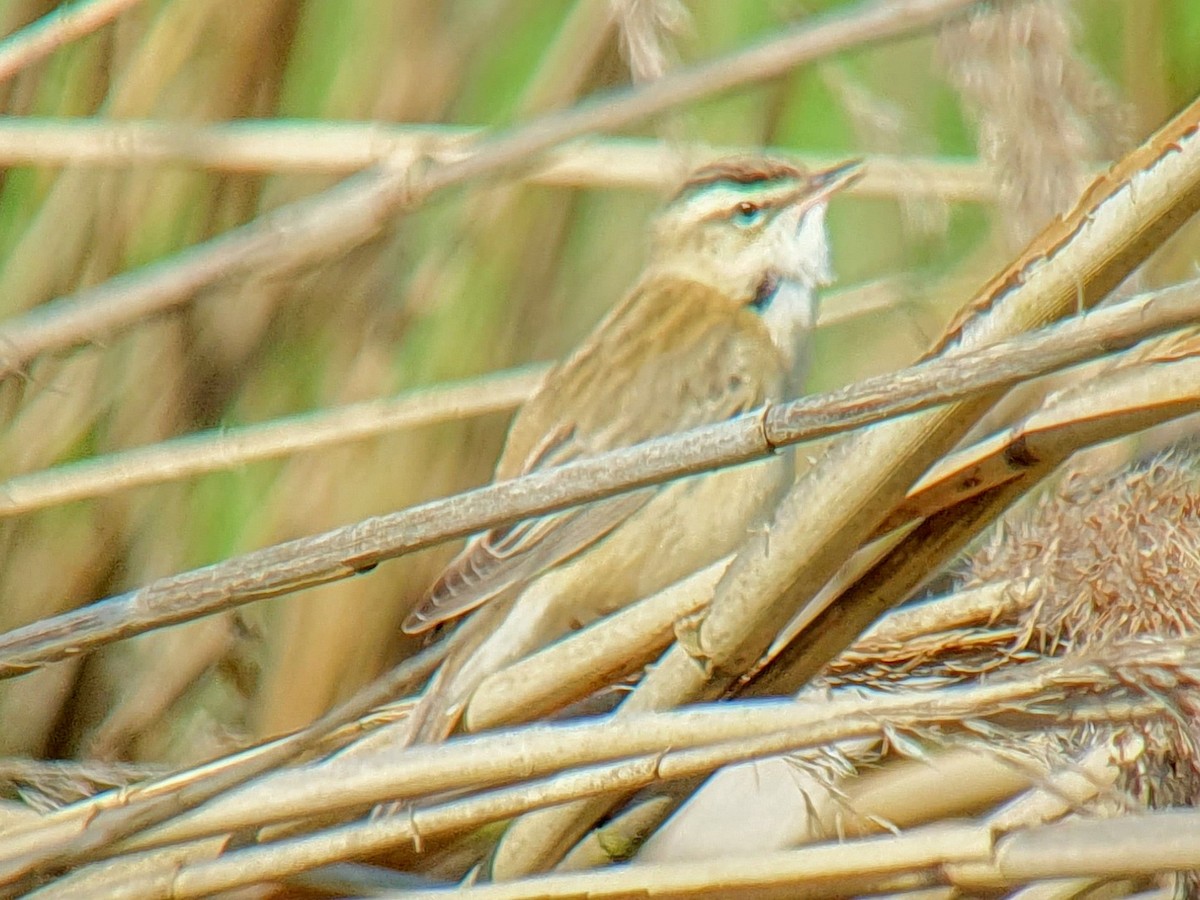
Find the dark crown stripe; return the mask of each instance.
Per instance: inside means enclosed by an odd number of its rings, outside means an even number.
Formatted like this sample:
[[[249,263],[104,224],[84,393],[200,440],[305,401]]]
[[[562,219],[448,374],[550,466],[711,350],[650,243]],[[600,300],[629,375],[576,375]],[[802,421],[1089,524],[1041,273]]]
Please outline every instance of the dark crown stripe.
[[[783,179],[802,179],[806,173],[792,164],[780,160],[738,157],[719,160],[695,171],[684,184],[676,195],[677,198],[715,184],[724,183],[733,186],[745,186]]]

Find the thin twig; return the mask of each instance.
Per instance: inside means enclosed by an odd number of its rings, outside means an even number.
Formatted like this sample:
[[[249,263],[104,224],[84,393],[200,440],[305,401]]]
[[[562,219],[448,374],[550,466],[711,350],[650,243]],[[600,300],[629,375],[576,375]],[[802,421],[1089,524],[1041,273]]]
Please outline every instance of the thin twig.
[[[481,378],[409,391],[394,397],[348,405],[333,409],[284,418],[263,424],[198,433],[139,448],[17,476],[0,483],[0,517],[11,516],[62,503],[236,467],[249,463],[376,436],[390,431],[512,409],[521,403],[541,380],[548,366],[534,366]]]
[[[80,0],[75,3],[60,6],[28,26],[4,39],[0,44],[0,83],[67,43],[95,31],[142,0]]]
[[[381,561],[489,528],[657,483],[767,456],[779,447],[810,440],[963,398],[995,391],[1194,322],[1197,316],[1197,283],[1190,282],[978,350],[956,352],[840,390],[773,406],[714,425],[598,456],[309,537],[269,547],[207,567],[158,580],[145,587],[10,632],[0,638],[0,677],[11,677],[50,662],[153,629],[205,616],[230,607],[337,580],[371,569]]]
[[[291,173],[349,174],[374,165],[410,165],[423,158],[444,164],[461,158],[471,142],[487,134],[484,128],[435,124],[417,125],[248,120],[204,125],[171,122],[92,119],[13,118],[0,120],[0,165],[132,167],[152,165],[189,166],[227,172],[276,174]],[[698,162],[748,151],[745,147],[679,146],[649,139],[609,137],[581,140],[551,152],[522,178],[533,183],[568,187],[669,189],[675,185],[675,165],[681,157]],[[993,203],[998,191],[986,168],[972,159],[905,157],[879,154],[865,157],[865,176],[848,190],[861,196],[931,196],[946,200]],[[756,148],[756,152],[792,157],[814,169],[835,163],[834,158],[801,155],[784,148]]]

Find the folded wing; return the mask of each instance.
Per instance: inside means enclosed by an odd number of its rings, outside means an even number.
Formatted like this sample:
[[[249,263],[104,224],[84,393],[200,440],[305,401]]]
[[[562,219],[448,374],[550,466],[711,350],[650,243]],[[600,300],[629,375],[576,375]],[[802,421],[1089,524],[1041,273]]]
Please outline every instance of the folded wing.
[[[496,475],[497,482],[671,433],[719,421],[757,407],[782,387],[783,363],[759,317],[699,283],[662,278],[644,282],[603,321],[579,349],[552,372],[515,417]],[[519,589],[545,571],[573,557],[610,533],[648,501],[657,488],[648,488],[486,532],[470,540],[404,624],[404,631],[415,634],[461,615],[500,594]]]

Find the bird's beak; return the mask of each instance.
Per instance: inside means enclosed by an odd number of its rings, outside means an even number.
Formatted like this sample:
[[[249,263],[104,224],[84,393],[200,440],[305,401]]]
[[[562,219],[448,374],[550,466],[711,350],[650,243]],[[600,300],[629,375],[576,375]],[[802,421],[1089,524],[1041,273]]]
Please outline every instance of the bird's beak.
[[[864,161],[860,159],[854,159],[814,174],[812,187],[815,192],[817,199],[822,200],[842,190],[858,180],[865,174]]]
[[[854,159],[830,168],[811,173],[806,184],[794,192],[788,199],[788,203],[801,203],[805,209],[826,200],[832,195],[842,190],[862,177],[864,173],[864,160]]]

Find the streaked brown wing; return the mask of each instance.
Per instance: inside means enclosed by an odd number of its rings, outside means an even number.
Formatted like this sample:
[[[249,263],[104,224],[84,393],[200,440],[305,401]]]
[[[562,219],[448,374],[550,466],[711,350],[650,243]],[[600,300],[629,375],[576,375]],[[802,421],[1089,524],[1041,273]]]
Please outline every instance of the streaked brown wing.
[[[662,279],[642,284],[598,326],[579,349],[552,372],[515,417],[495,480],[514,477],[666,434],[722,420],[760,405],[768,394],[775,394],[782,383],[783,364],[758,316],[697,283]],[[644,504],[656,489],[651,488],[491,531],[473,538],[451,563],[404,625],[405,632],[417,633],[458,616],[508,590],[520,588],[546,570],[573,557],[612,531]]]
[[[421,605],[405,620],[404,629],[407,633],[418,633],[460,616],[510,589],[524,585],[546,570],[568,559],[606,535],[647,501],[647,491],[619,496],[584,507],[519,524],[510,531],[494,530],[472,540],[432,587]]]

